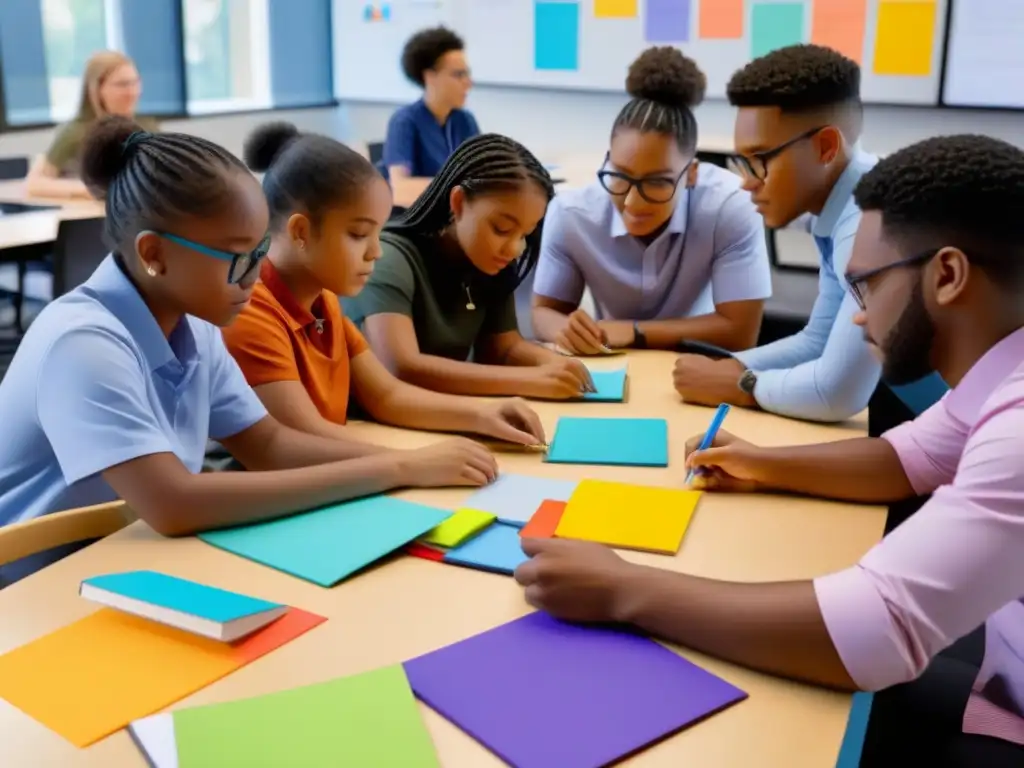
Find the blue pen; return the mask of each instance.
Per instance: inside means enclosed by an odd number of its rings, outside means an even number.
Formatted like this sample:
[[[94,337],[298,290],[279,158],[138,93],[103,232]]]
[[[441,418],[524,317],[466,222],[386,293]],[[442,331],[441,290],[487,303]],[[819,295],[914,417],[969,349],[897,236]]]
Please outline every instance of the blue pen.
[[[723,403],[719,405],[703,438],[697,450],[702,451],[712,447],[715,438],[724,420],[730,409],[730,404]],[[692,468],[687,475],[685,483],[688,485],[692,482],[695,472]]]

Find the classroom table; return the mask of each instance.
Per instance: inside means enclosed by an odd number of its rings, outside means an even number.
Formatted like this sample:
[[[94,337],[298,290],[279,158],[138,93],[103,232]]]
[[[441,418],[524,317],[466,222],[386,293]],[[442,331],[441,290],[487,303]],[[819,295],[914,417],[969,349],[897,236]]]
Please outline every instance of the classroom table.
[[[36,246],[45,246],[55,241],[60,220],[91,218],[105,215],[103,202],[81,199],[59,198],[44,198],[29,196],[25,191],[23,181],[0,181],[0,202],[19,203],[54,207],[47,210],[0,216],[0,260],[4,260],[3,250]]]
[[[97,608],[76,594],[80,580],[100,573],[136,569],[153,569],[317,612],[330,619],[309,633],[180,702],[175,707],[231,700],[317,682],[396,663],[511,620],[530,611],[512,578],[399,555],[328,590],[216,549],[194,538],[165,539],[139,522],[0,592],[0,654],[91,613]],[[679,553],[673,557],[629,552],[627,559],[702,576],[745,581],[809,578],[851,565],[881,537],[885,520],[883,508],[824,502],[800,497],[709,494],[704,495]],[[646,767],[712,766],[718,768],[828,768],[834,766],[846,725],[852,697],[746,670],[687,650],[684,655],[750,693],[748,699],[634,756],[627,764]],[[712,409],[681,405],[671,386],[672,353],[630,352],[628,403],[535,403],[550,436],[560,415],[663,417],[669,420],[670,469],[547,465],[535,454],[500,453],[501,470],[560,478],[594,477],[666,486],[682,485],[685,440],[707,428]],[[4,766],[129,768],[146,764],[124,730],[82,751],[0,699],[0,741]],[[865,435],[866,420],[862,417],[840,426],[820,426],[734,408],[724,428],[761,444],[810,443]],[[420,707],[444,768],[486,768],[502,764],[479,744],[424,706]],[[400,448],[424,446],[439,437],[359,422],[351,425],[352,436]],[[454,506],[472,492],[468,489],[406,491],[401,496],[433,505]],[[622,365],[622,357],[603,365]]]

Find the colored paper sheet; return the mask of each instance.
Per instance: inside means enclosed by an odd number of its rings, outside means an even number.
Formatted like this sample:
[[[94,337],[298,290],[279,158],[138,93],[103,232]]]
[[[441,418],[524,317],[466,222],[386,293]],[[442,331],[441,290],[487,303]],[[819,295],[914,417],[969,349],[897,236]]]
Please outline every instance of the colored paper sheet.
[[[412,542],[404,547],[404,552],[408,555],[437,562],[443,562],[445,553],[444,550],[439,549],[416,542]]]
[[[508,763],[523,768],[565,768],[608,765],[704,717],[745,698],[747,694],[655,642],[635,634],[610,629],[564,624],[543,613],[535,613],[404,663],[414,694]]]
[[[453,515],[436,527],[427,532],[421,539],[423,543],[446,547],[454,547],[477,534],[495,521],[496,517],[493,513],[485,512],[470,508],[462,508],[455,511]]]
[[[622,402],[625,398],[625,393],[627,377],[627,369],[623,368],[619,370],[607,371],[591,371],[591,378],[598,392],[584,394],[584,400],[600,402]]]
[[[752,8],[751,35],[752,46],[751,58],[757,58],[779,48],[804,42],[804,25],[805,5],[801,2],[789,3],[764,3],[754,4]]]
[[[533,516],[520,532],[521,538],[551,538],[555,536],[555,532],[567,505],[565,502],[546,500],[541,503]]]
[[[596,480],[583,480],[567,504],[555,532],[556,537],[590,540],[618,547],[673,554],[677,552],[701,496],[699,491],[652,487]]]
[[[860,63],[863,59],[867,14],[867,0],[815,0],[812,4],[811,42],[818,45],[829,47]]]
[[[180,768],[223,768],[227,766],[302,766],[306,768],[334,768],[338,766],[401,766],[405,768],[435,768],[440,765],[432,742],[421,717],[402,666],[396,665],[330,681],[253,698],[174,711],[174,726]]]
[[[538,0],[534,5],[535,23],[534,33],[535,65],[536,70],[551,70],[574,71],[579,69],[579,4],[575,2],[555,2]]]
[[[495,514],[500,521],[511,525],[522,526],[530,519],[544,500],[568,501],[578,482],[556,479],[502,473],[495,482],[472,494],[466,501],[464,506]]]
[[[645,8],[644,29],[645,41],[653,43],[666,43],[685,42],[689,41],[690,33],[691,0],[646,0]]]
[[[701,0],[699,11],[699,25],[698,34],[700,38],[709,39],[739,39],[743,37],[745,10],[744,0]]]
[[[878,10],[873,70],[877,75],[911,76],[928,76],[932,72],[937,6],[936,2],[917,2],[882,0]]]
[[[111,609],[100,610],[83,619],[0,656],[0,696],[80,748],[90,744],[122,728],[135,719],[151,714],[206,686],[292,640],[327,619],[292,607],[283,617],[235,644],[225,643]]]
[[[446,552],[443,562],[504,574],[512,574],[517,566],[529,559],[522,550],[518,527],[497,523],[463,544]]]
[[[664,419],[562,418],[558,422],[555,434],[546,458],[547,462],[560,463],[602,465],[621,465],[663,467],[668,466],[668,444],[667,423]]]
[[[84,584],[129,598],[212,621],[226,623],[248,616],[279,608],[278,604],[152,571],[136,571],[103,575],[84,580]]]
[[[203,533],[198,537],[214,546],[325,587],[329,587],[419,537],[449,517],[451,512],[384,496],[374,496],[264,523]]]
[[[594,0],[594,15],[598,18],[635,18],[638,14],[638,0]]]

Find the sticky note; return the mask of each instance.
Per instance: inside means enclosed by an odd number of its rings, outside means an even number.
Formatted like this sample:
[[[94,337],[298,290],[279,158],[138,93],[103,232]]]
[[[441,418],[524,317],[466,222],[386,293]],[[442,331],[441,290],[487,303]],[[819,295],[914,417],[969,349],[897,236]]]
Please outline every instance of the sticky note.
[[[926,76],[931,75],[934,49],[937,8],[936,2],[909,2],[905,0],[882,0],[879,5],[877,21],[873,70],[877,75],[911,76]]]
[[[441,549],[415,542],[411,542],[402,550],[408,555],[423,559],[439,562],[443,561],[445,552]]]
[[[534,48],[535,70],[562,70],[574,71],[579,69],[579,4],[575,2],[555,2],[538,0],[534,5]]]
[[[812,4],[811,43],[831,48],[860,63],[863,57],[867,15],[867,0],[816,0]]]
[[[646,0],[644,22],[644,38],[646,42],[659,43],[688,42],[690,33],[690,24],[691,4],[690,0]]]
[[[214,546],[325,587],[331,586],[424,534],[449,517],[452,512],[385,496],[373,496],[263,523],[199,534],[199,538]]]
[[[638,14],[638,0],[594,0],[594,16],[597,18],[635,18]]]
[[[744,0],[701,0],[699,11],[699,37],[705,39],[740,39],[743,35],[745,10]]]
[[[500,522],[521,527],[530,519],[542,502],[546,500],[567,501],[576,487],[577,481],[501,473],[496,481],[471,495],[465,502],[464,506],[494,514]]]
[[[792,2],[790,3],[762,3],[754,4],[751,10],[751,58],[757,58],[779,48],[804,42],[804,21],[805,7],[803,2]]]
[[[702,669],[667,648],[641,635],[612,629],[565,624],[542,613],[535,613],[404,663],[415,696],[499,756],[506,764],[539,768],[610,765],[656,741],[747,697],[743,691]]]
[[[598,392],[584,394],[584,400],[602,402],[622,402],[625,398],[625,393],[627,377],[627,369],[608,371],[590,371],[592,380]]]
[[[292,640],[327,619],[292,607],[281,619],[232,645],[110,609],[104,609],[0,656],[0,696],[75,745],[82,748],[206,686]]]
[[[554,438],[545,461],[556,463],[607,465],[622,465],[664,467],[668,465],[668,432],[667,423],[664,419],[562,418],[558,422]]]
[[[521,538],[549,538],[553,537],[566,507],[566,502],[546,500],[541,503],[537,510],[520,532]]]
[[[512,574],[517,566],[529,559],[522,550],[518,527],[498,523],[491,526],[475,537],[446,553],[443,562],[505,574]]]
[[[495,514],[470,508],[462,508],[456,510],[453,515],[436,527],[427,532],[420,540],[425,543],[445,547],[454,547],[477,534],[496,520]]]
[[[699,491],[644,486],[597,480],[583,480],[566,506],[555,532],[556,537],[590,540],[617,547],[673,554],[677,552],[701,496]]]

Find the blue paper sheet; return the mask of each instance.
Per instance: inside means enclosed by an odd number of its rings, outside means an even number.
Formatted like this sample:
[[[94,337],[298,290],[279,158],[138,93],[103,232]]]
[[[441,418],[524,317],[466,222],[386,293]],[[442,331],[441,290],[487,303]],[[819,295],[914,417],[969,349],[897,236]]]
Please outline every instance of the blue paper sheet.
[[[444,562],[500,573],[512,574],[517,566],[529,559],[521,547],[521,540],[518,527],[498,523],[489,527],[480,534],[461,545],[448,551],[444,558]]]
[[[212,621],[225,623],[280,607],[278,604],[200,584],[153,571],[135,571],[98,576],[83,580],[84,584],[129,598]]]
[[[588,401],[609,402],[620,402],[624,401],[627,370],[623,369],[608,371],[591,371],[591,378],[597,389],[597,393],[586,393],[583,398]]]
[[[554,438],[545,460],[554,463],[664,467],[668,466],[668,433],[667,422],[662,419],[573,418],[561,417],[558,422]]]
[[[422,535],[451,516],[452,512],[385,496],[374,496],[264,523],[200,534],[199,538],[214,546],[326,587],[334,584]]]
[[[478,510],[496,515],[500,522],[519,527],[524,526],[531,518],[543,501],[550,500],[567,502],[575,489],[578,482],[538,477],[502,473],[496,481],[471,495],[460,507]]]

